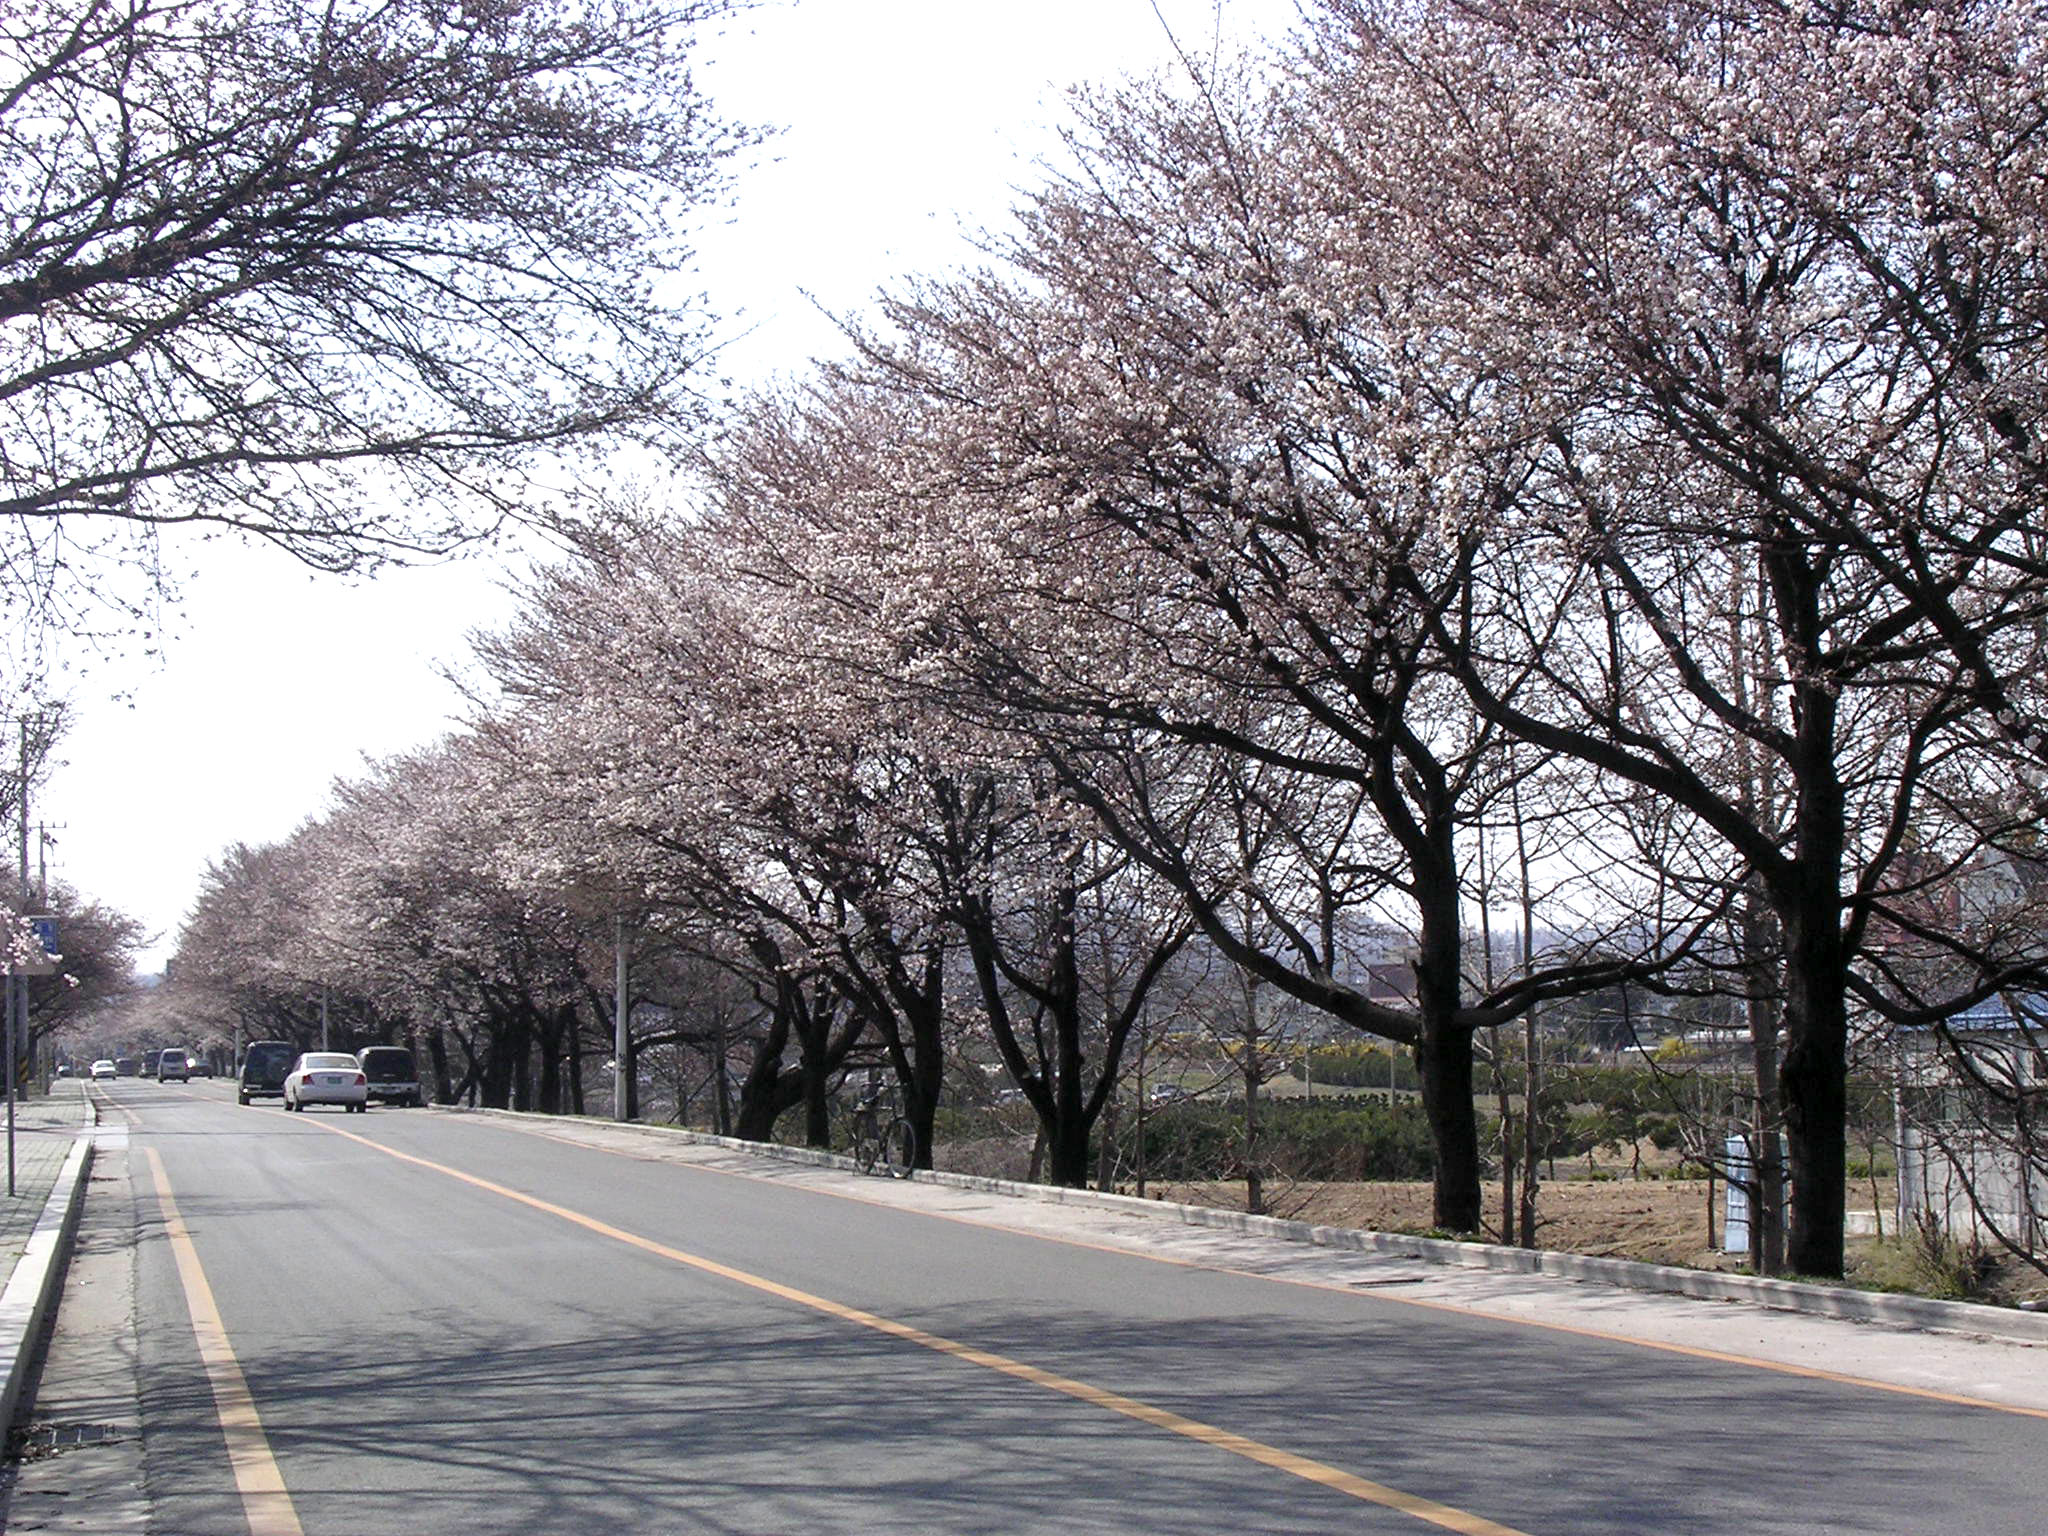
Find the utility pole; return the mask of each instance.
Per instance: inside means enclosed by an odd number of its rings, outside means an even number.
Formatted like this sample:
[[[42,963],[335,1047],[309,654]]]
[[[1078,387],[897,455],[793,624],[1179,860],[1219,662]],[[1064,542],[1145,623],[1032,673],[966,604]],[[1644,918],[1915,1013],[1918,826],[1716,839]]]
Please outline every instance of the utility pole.
[[[629,960],[626,919],[622,913],[615,918],[615,972],[614,1119],[623,1122],[631,1119],[637,1074],[630,1057],[630,1023]]]
[[[26,1036],[28,983],[18,964],[10,966],[10,986],[5,1037],[6,1063],[8,1195],[17,1195],[16,1141],[17,1064],[18,1042]],[[28,867],[29,807],[29,730],[36,717],[23,715],[20,720],[18,801],[19,821],[19,882],[20,900],[18,924],[25,923],[31,906]]]

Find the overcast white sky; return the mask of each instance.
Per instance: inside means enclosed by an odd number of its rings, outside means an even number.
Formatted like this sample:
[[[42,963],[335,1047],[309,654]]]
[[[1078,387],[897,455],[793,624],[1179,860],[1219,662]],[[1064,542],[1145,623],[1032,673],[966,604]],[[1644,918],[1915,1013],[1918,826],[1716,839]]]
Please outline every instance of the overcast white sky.
[[[718,370],[744,383],[801,371],[808,358],[837,351],[834,333],[805,295],[834,311],[860,309],[878,287],[908,273],[937,271],[971,258],[963,236],[1000,221],[1036,157],[1050,152],[1067,85],[1157,68],[1171,61],[1167,25],[1191,51],[1207,54],[1218,24],[1215,0],[810,0],[766,6],[734,21],[707,48],[700,78],[726,116],[784,130],[740,183],[731,222],[705,232],[701,280],[733,340]],[[511,616],[503,565],[487,560],[392,572],[357,585],[315,576],[275,553],[219,543],[202,550],[164,660],[99,669],[73,691],[74,728],[59,752],[64,762],[32,816],[52,825],[51,874],[139,918],[159,935],[147,958],[154,969],[169,952],[205,864],[231,843],[273,841],[322,808],[333,779],[441,734],[462,706],[442,669],[463,664],[466,634]],[[1295,16],[1294,0],[1221,0],[1224,37],[1276,36]]]

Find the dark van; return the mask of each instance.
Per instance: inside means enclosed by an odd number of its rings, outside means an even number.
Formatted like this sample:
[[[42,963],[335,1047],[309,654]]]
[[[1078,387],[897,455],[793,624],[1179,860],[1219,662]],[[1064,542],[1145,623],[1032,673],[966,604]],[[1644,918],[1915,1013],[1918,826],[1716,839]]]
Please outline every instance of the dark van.
[[[238,1102],[246,1106],[255,1097],[283,1097],[284,1084],[300,1054],[299,1047],[284,1041],[258,1041],[250,1043],[244,1055],[238,1085]]]
[[[356,1054],[367,1081],[369,1101],[416,1107],[423,1103],[414,1054],[408,1047],[377,1045],[362,1048]]]

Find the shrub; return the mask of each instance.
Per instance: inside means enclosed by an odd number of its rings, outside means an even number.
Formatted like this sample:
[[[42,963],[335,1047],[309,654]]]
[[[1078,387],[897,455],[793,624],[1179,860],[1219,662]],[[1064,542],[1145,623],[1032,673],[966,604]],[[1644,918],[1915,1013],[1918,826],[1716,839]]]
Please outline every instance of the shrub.
[[[1261,1107],[1260,1164],[1281,1177],[1330,1181],[1426,1179],[1433,1171],[1427,1121],[1418,1101],[1345,1097],[1269,1101]],[[1146,1120],[1146,1163],[1156,1177],[1184,1180],[1237,1178],[1243,1174],[1243,1103],[1192,1101],[1153,1111]],[[1119,1128],[1119,1158],[1127,1167],[1136,1159],[1135,1128],[1128,1119]]]

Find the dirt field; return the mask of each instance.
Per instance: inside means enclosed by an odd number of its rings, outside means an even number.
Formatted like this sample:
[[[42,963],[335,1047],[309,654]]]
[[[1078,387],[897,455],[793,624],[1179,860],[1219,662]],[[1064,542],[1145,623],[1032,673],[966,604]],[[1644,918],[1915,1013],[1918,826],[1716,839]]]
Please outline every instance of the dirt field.
[[[1746,1269],[1745,1256],[1723,1254],[1708,1242],[1708,1184],[1703,1180],[1616,1180],[1566,1179],[1540,1187],[1538,1246],[1549,1249],[1706,1269]],[[1883,1211],[1883,1242],[1871,1231],[1848,1239],[1849,1283],[1879,1289],[2000,1301],[2048,1300],[2048,1279],[2024,1263],[1992,1253],[1981,1254],[1981,1269],[1969,1284],[1958,1283],[1956,1267],[1929,1261],[1918,1243],[1900,1241],[1891,1216],[1895,1194],[1886,1179],[1878,1191],[1880,1206],[1864,1191],[1851,1192],[1851,1212]],[[1421,1234],[1430,1230],[1430,1187],[1422,1183],[1287,1184],[1268,1191],[1269,1214],[1318,1224]],[[1243,1210],[1244,1188],[1240,1182],[1149,1186],[1147,1195]],[[1499,1189],[1488,1189],[1488,1237],[1498,1240]],[[1714,1237],[1720,1238],[1724,1189],[1715,1184]]]
[[[1539,1247],[1697,1267],[1722,1267],[1723,1260],[1708,1246],[1708,1184],[1704,1181],[1565,1180],[1539,1186]],[[1421,1233],[1431,1228],[1430,1186],[1424,1183],[1301,1184],[1275,1186],[1268,1190],[1269,1214],[1318,1224]],[[1148,1195],[1243,1210],[1243,1185],[1206,1183],[1148,1187]],[[1497,1238],[1500,1204],[1498,1186],[1488,1192],[1488,1235]],[[1720,1232],[1719,1212],[1715,1215],[1715,1236]]]
[[[1627,1162],[1616,1161],[1605,1178],[1563,1177],[1539,1186],[1537,1245],[1547,1249],[1708,1269],[1746,1269],[1746,1257],[1718,1252],[1726,1187],[1703,1179],[1629,1178]],[[1989,1252],[1976,1256],[1975,1266],[1957,1265],[1955,1253],[1931,1257],[1894,1229],[1895,1191],[1888,1176],[1874,1189],[1861,1181],[1847,1192],[1852,1224],[1847,1253],[1851,1284],[1937,1296],[2048,1300],[2048,1278],[2027,1264]],[[1421,1182],[1319,1183],[1274,1181],[1266,1187],[1267,1214],[1318,1224],[1421,1234],[1432,1228],[1430,1185]],[[942,1167],[992,1178],[1027,1178],[1029,1142],[1010,1139],[954,1144],[945,1148]],[[1246,1191],[1242,1182],[1153,1182],[1146,1189],[1147,1196],[1243,1211]],[[1486,1238],[1499,1238],[1500,1192],[1497,1182],[1486,1189]],[[1710,1190],[1714,1206],[1711,1241],[1708,1209]],[[1877,1241],[1878,1212],[1885,1241]],[[1136,1193],[1126,1180],[1119,1192]]]

